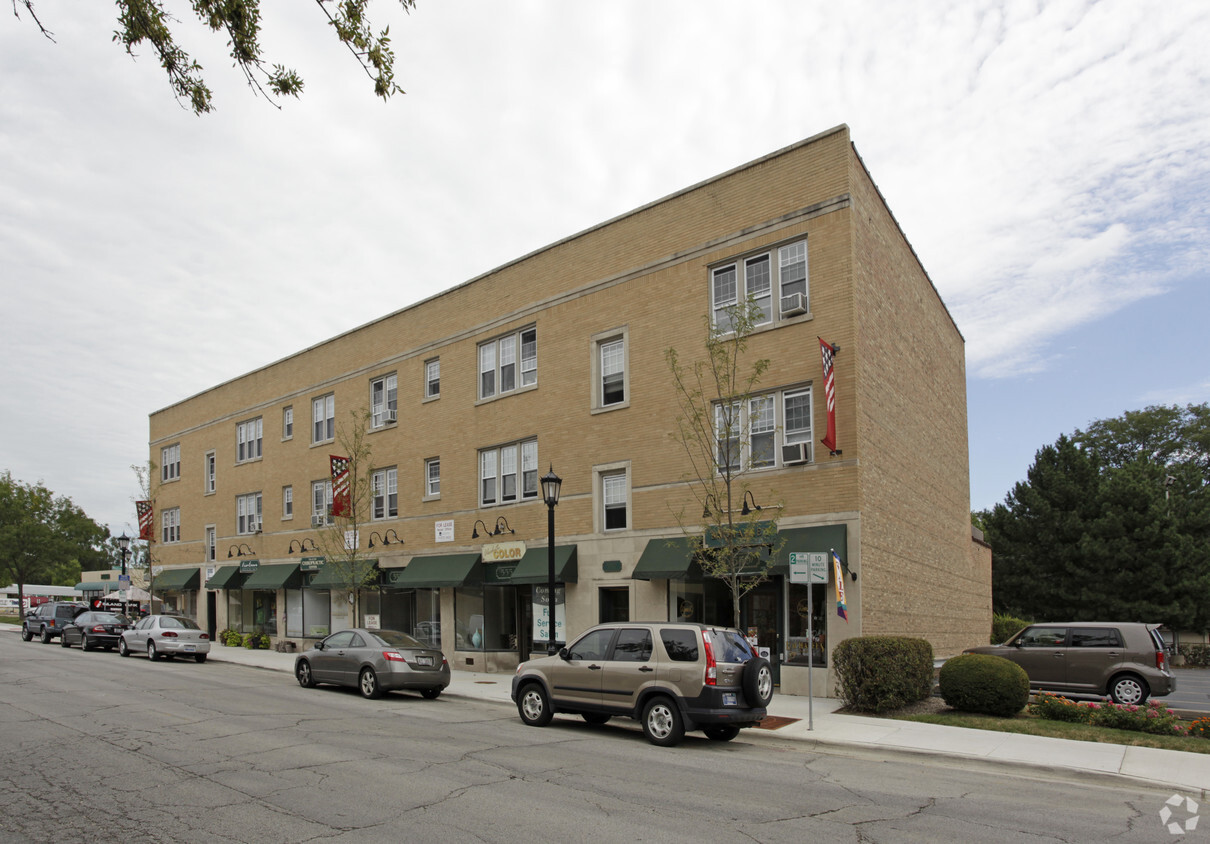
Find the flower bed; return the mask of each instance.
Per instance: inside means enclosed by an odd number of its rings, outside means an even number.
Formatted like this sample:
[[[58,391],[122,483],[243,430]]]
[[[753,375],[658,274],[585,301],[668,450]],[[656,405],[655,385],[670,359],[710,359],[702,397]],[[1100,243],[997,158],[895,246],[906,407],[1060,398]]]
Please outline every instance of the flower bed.
[[[1051,720],[1088,724],[1092,726],[1123,730],[1129,730],[1158,735],[1192,735],[1210,738],[1210,718],[1200,719],[1189,725],[1184,724],[1177,715],[1160,702],[1152,700],[1143,706],[1132,705],[1126,706],[1113,703],[1078,703],[1050,693],[1042,693],[1027,707],[1031,715]]]

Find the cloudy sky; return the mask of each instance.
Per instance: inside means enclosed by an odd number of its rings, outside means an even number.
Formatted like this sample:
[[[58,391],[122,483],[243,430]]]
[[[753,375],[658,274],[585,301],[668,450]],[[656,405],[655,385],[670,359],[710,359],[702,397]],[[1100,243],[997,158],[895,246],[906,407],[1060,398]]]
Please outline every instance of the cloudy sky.
[[[595,4],[529,0],[422,0],[410,16],[386,0],[371,5],[379,25],[390,23],[403,95],[383,104],[311,3],[263,0],[266,59],[297,68],[307,82],[304,96],[276,107],[253,95],[223,53],[225,42],[186,19],[181,41],[205,67],[218,112],[199,118],[176,103],[153,55],[130,59],[113,41],[114,4],[37,0],[36,11],[56,40],[46,40],[27,15],[0,21],[0,288],[5,327],[0,334],[0,468],[63,493],[116,532],[134,530],[132,465],[146,459],[148,413],[466,280],[551,242],[843,122],[967,340],[972,507],[989,507],[1024,476],[1037,448],[1090,422],[1153,404],[1209,401],[1210,115],[1210,4],[1145,0],[750,2],[623,0]]]

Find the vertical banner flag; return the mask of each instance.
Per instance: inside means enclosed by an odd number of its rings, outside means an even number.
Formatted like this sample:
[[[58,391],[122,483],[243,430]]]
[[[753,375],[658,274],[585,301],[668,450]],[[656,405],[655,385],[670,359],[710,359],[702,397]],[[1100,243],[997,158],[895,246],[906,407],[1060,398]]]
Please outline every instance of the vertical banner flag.
[[[154,539],[154,517],[152,503],[149,501],[135,501],[136,510],[139,527],[139,539],[150,541]]]
[[[833,347],[821,338],[819,338],[822,357],[822,365],[827,416],[826,427],[826,434],[821,441],[832,453],[836,451],[835,395],[835,387],[833,363],[834,353]]]
[[[331,474],[333,491],[332,506],[332,516],[337,517],[347,517],[351,515],[351,508],[349,474],[350,458],[330,455]]]
[[[847,622],[847,609],[845,600],[844,585],[844,575],[840,559],[833,549],[831,555],[833,564],[836,587],[837,609],[837,615]]]

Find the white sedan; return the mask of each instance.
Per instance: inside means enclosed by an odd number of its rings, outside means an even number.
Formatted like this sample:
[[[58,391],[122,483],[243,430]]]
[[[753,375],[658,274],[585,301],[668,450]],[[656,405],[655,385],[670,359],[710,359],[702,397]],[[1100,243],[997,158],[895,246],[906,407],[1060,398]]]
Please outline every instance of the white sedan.
[[[210,640],[208,634],[202,631],[195,621],[186,617],[170,615],[150,615],[138,621],[134,627],[122,633],[118,643],[119,655],[126,657],[133,653],[146,653],[149,659],[156,660],[166,656],[170,660],[177,655],[191,656],[199,663],[205,662],[210,648]]]

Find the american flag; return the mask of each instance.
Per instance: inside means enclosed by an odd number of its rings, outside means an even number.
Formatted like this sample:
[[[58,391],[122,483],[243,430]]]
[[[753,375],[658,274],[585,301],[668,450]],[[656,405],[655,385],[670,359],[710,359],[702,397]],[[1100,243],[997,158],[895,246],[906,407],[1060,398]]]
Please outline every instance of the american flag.
[[[137,517],[139,526],[139,539],[150,541],[154,539],[154,515],[151,501],[135,501]]]
[[[833,364],[834,352],[832,345],[818,337],[820,343],[827,416],[827,427],[826,434],[821,441],[831,452],[836,452],[835,392],[835,384]]]
[[[351,508],[350,495],[349,470],[350,458],[330,455],[330,462],[333,491],[332,510],[332,516],[349,516]]]

